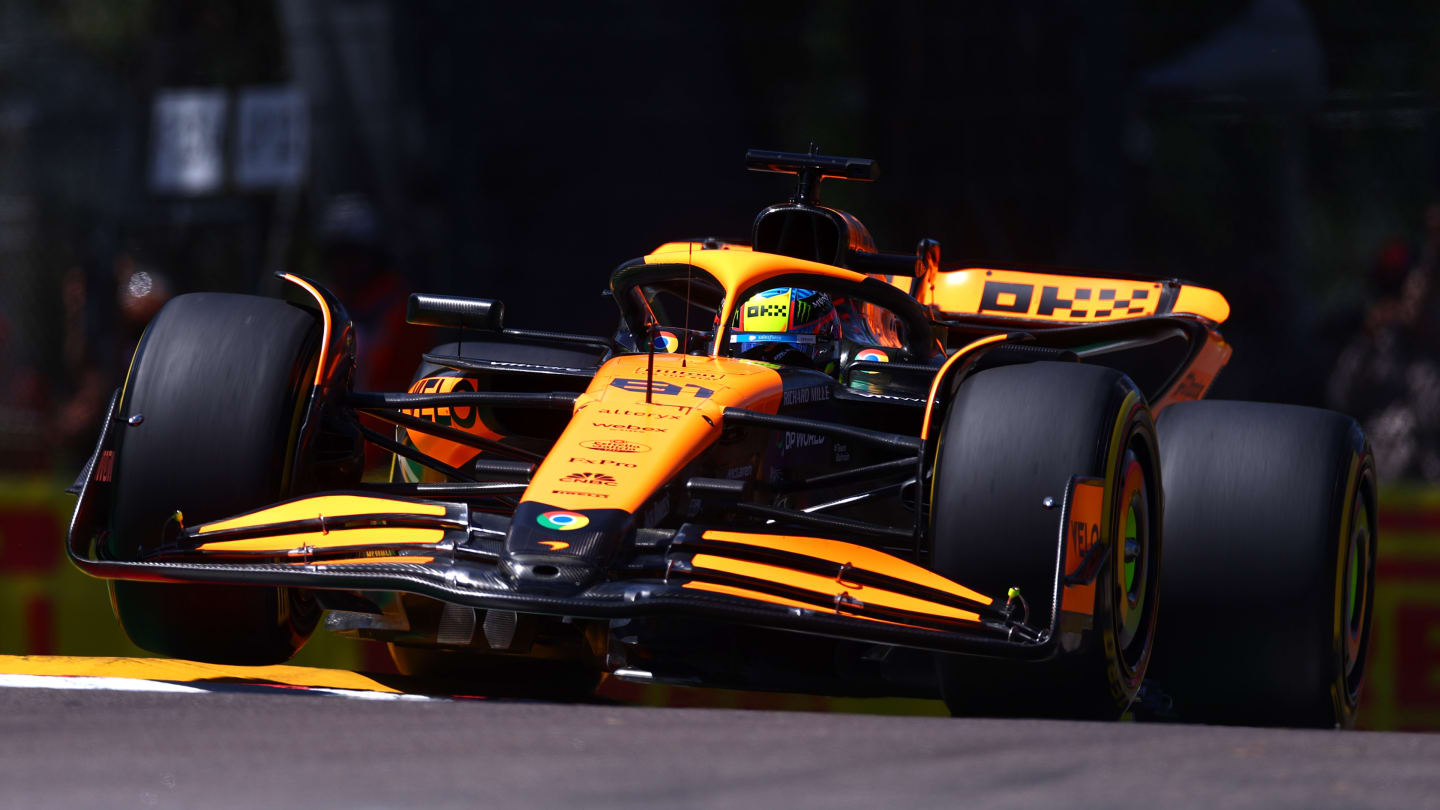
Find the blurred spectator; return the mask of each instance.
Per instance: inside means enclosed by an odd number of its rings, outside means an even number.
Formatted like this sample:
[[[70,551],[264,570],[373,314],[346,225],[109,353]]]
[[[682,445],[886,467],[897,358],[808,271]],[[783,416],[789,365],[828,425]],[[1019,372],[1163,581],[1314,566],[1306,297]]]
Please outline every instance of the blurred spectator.
[[[55,412],[53,433],[64,449],[64,457],[57,460],[63,472],[80,465],[82,459],[91,452],[109,396],[123,382],[135,349],[149,322],[172,296],[170,283],[159,271],[139,263],[131,255],[122,255],[114,263],[114,333],[109,335],[91,334],[86,316],[88,293],[85,275],[78,266],[66,272],[61,285],[64,322],[63,327],[64,361],[67,378],[74,386]]]
[[[430,348],[426,330],[405,323],[406,307],[411,288],[408,279],[394,267],[383,240],[377,211],[364,196],[351,194],[334,197],[326,206],[317,231],[324,277],[346,308],[356,329],[357,365],[354,386],[357,391],[406,391],[422,353]],[[376,472],[388,462],[388,456],[373,444],[366,444],[366,468]],[[373,429],[388,432],[391,427],[370,417],[361,417]]]
[[[10,319],[0,311],[0,473],[12,471],[45,467],[49,461],[49,448],[45,441],[43,416],[48,400],[44,376],[32,365],[26,362],[18,350],[15,330]]]
[[[394,267],[383,239],[378,216],[370,202],[362,195],[348,194],[334,197],[325,208],[317,233],[324,275],[331,288],[341,299],[355,325],[357,336],[357,371],[355,386],[357,390],[402,391],[406,389],[422,353],[430,348],[425,330],[407,324],[405,318],[408,295],[412,291],[408,278]]]
[[[1424,234],[1417,252],[1402,240],[1391,240],[1380,250],[1369,277],[1373,300],[1365,314],[1364,323],[1342,351],[1328,385],[1328,405],[1360,420],[1373,444],[1380,480],[1440,481],[1440,293],[1437,277],[1437,259],[1440,255],[1440,202],[1426,209]]]

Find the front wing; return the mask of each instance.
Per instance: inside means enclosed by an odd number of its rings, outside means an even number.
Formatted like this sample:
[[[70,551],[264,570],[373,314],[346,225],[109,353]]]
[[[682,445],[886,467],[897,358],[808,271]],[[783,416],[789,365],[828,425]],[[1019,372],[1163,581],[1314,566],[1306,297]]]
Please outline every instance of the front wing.
[[[1079,480],[1071,481],[1058,517],[1053,591],[1042,602],[1055,606],[1045,616],[1029,616],[1023,597],[983,595],[920,566],[874,548],[826,538],[733,531],[690,522],[675,530],[637,529],[633,546],[612,563],[607,579],[580,590],[520,588],[502,572],[501,560],[509,518],[454,503],[363,493],[321,493],[189,529],[177,526],[173,541],[138,560],[99,559],[92,551],[103,536],[113,464],[108,435],[113,421],[108,419],[97,448],[82,474],[78,501],[67,538],[67,553],[77,566],[95,577],[156,582],[236,584],[357,591],[408,592],[471,608],[613,620],[650,615],[689,616],[937,651],[1039,660],[1057,653],[1062,606],[1089,587],[1100,560],[1076,559],[1068,564],[1065,532]]]

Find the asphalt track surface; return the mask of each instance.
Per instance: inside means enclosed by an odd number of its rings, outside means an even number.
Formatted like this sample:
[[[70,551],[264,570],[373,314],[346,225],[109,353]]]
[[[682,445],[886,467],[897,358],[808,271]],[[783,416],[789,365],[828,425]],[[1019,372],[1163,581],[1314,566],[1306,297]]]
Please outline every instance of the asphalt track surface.
[[[786,808],[991,807],[1419,808],[1440,806],[1440,735],[933,718],[790,712],[563,704],[512,700],[435,700],[373,693],[309,691],[231,683],[210,691],[161,683],[172,692],[94,690],[67,683],[62,688],[26,686],[23,674],[21,686],[0,687],[0,807],[321,808],[496,807],[591,808]]]

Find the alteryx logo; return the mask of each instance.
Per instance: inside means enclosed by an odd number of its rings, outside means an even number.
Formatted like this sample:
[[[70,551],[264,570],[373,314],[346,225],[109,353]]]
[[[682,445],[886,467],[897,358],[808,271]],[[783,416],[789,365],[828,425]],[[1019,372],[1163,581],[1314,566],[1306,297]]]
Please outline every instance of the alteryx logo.
[[[536,520],[539,525],[548,529],[566,531],[579,529],[588,525],[589,519],[582,514],[564,510],[555,510],[540,514]]]

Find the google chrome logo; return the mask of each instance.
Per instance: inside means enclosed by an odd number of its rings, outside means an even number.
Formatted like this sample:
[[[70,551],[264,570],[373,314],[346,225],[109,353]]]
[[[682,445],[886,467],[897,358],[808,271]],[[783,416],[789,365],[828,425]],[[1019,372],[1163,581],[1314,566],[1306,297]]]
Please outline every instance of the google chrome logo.
[[[673,353],[679,348],[679,340],[674,333],[667,331],[661,331],[655,337],[653,341],[654,348],[659,351],[669,353]]]
[[[858,352],[854,358],[859,361],[889,362],[889,357],[885,352],[875,349],[865,349]]]
[[[544,528],[563,531],[576,530],[588,525],[589,519],[584,515],[574,512],[563,510],[555,510],[543,513],[537,517],[537,523]]]

